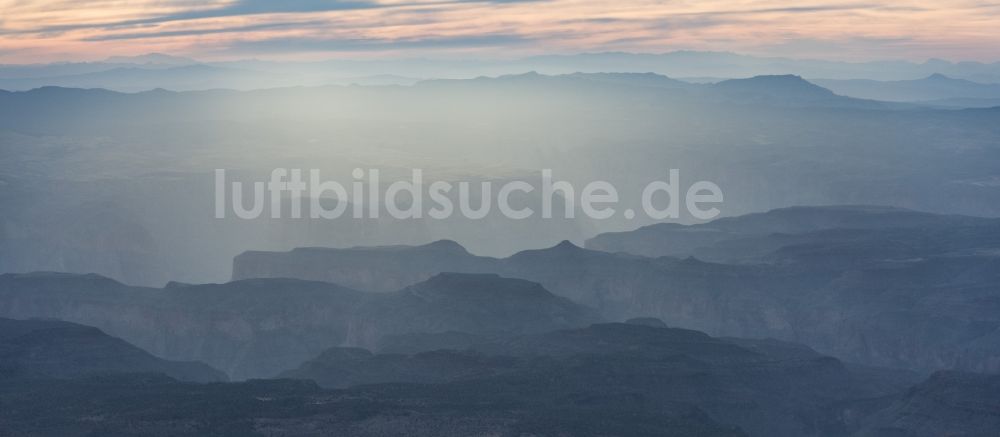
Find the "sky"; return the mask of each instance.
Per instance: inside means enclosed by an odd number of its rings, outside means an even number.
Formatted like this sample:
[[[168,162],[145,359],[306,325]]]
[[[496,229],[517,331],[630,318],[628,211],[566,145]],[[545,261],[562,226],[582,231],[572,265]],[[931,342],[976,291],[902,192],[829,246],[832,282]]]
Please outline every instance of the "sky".
[[[0,0],[0,64],[64,61],[84,61],[157,52],[206,60],[261,59],[290,60],[415,57],[501,59],[536,55],[612,51],[656,53],[678,50],[724,51],[757,55],[856,61],[891,59],[922,61],[930,58],[1000,62],[1000,2],[955,0],[871,2],[835,0],[787,1],[755,0],[728,1],[708,0],[664,1],[636,0],[253,0],[196,1],[192,0]]]

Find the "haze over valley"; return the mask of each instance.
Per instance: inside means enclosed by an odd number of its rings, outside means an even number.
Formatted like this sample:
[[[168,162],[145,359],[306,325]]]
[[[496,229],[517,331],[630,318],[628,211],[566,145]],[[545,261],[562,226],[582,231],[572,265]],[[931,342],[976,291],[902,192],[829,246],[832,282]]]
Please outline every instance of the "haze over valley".
[[[458,1],[257,1],[101,3],[0,2],[0,436],[533,436],[990,437],[1000,429],[1000,60],[997,6],[976,2],[874,4],[741,2]]]

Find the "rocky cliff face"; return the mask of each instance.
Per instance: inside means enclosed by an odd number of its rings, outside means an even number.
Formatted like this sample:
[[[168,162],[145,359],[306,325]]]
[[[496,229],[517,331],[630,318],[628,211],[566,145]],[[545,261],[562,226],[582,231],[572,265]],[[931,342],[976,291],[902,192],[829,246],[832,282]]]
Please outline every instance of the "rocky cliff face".
[[[327,348],[338,345],[373,347],[383,336],[413,332],[464,331],[474,333],[515,333],[584,325],[598,320],[594,311],[553,295],[536,284],[486,275],[446,275],[395,293],[365,293],[327,283],[287,279],[258,279],[219,284],[191,285],[173,284],[163,289],[131,287],[96,275],[42,274],[0,275],[0,315],[7,317],[46,317],[92,325],[164,358],[203,361],[227,372],[232,378],[269,377],[295,366]]]

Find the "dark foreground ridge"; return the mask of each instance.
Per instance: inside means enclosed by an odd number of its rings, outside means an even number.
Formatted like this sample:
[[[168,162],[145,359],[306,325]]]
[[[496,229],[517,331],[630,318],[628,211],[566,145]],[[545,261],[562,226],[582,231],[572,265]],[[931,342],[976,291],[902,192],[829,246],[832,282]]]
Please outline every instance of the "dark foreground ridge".
[[[113,373],[160,373],[181,381],[202,382],[227,381],[227,375],[202,363],[170,361],[158,358],[120,339],[109,336],[96,328],[72,323],[52,320],[22,320],[0,319],[0,378],[75,378],[90,375]]]
[[[56,436],[110,435],[137,436],[264,435],[273,436],[340,435],[365,436],[570,435],[687,436],[933,436],[945,431],[953,435],[988,436],[999,425],[995,412],[1000,403],[995,377],[957,372],[942,372],[921,383],[913,373],[849,366],[799,345],[773,341],[713,338],[701,332],[665,327],[648,319],[498,338],[481,337],[478,344],[461,350],[436,350],[407,354],[374,353],[358,348],[332,348],[283,376],[293,379],[204,384],[184,383],[162,376],[129,372],[79,375],[57,379],[39,375],[5,374],[0,379],[0,423],[7,435]],[[16,337],[26,322],[0,323],[0,337]],[[75,358],[62,356],[53,359],[66,365]]]

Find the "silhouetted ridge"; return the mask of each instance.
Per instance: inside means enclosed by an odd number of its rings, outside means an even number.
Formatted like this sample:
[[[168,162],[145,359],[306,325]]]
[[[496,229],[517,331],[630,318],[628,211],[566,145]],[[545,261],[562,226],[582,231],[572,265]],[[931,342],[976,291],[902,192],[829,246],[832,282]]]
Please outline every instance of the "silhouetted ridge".
[[[40,286],[60,286],[68,284],[73,284],[77,286],[85,285],[87,289],[100,288],[116,288],[125,287],[125,284],[110,278],[100,275],[92,273],[81,274],[77,273],[49,272],[31,272],[29,273],[12,273],[0,274],[0,282],[8,281],[15,282],[25,282],[29,281]],[[82,287],[80,291],[86,291]]]
[[[54,320],[16,320],[0,318],[0,377],[42,377],[71,378],[102,373],[162,373],[179,380],[201,382],[224,381],[228,379],[225,374],[199,362],[179,362],[160,359],[120,339],[109,336],[97,328]]]
[[[132,287],[90,275],[0,275],[0,316],[39,317],[64,319],[93,326],[123,338],[164,358],[202,361],[221,369],[236,379],[273,376],[332,346],[356,346],[374,348],[383,337],[416,332],[463,332],[473,334],[524,333],[582,326],[601,320],[595,311],[550,293],[536,283],[490,275],[443,274],[399,291],[382,293],[363,292],[326,282],[287,278],[255,278],[220,284],[173,285],[165,288]]]
[[[475,274],[444,272],[434,276],[428,280],[405,289],[415,294],[432,299],[476,296],[477,295],[516,299],[527,298],[534,299],[555,297],[537,283],[515,278],[503,278],[497,274]]]
[[[554,245],[552,249],[556,250],[567,251],[579,249],[581,248],[568,240],[563,240],[555,246]]]
[[[439,240],[423,246],[418,246],[426,249],[431,249],[440,251],[457,253],[462,254],[468,254],[467,249],[457,242],[450,240]]]
[[[743,79],[733,79],[720,82],[715,85],[716,88],[729,91],[777,95],[786,94],[793,97],[831,97],[835,94],[827,89],[814,84],[796,75],[766,75]]]
[[[845,206],[786,208],[687,226],[672,224],[655,225],[628,232],[601,235],[588,242],[589,250],[564,242],[545,249],[523,251],[502,260],[468,255],[432,257],[411,248],[390,253],[363,249],[324,252],[322,256],[292,257],[279,253],[261,255],[260,265],[237,263],[241,274],[283,275],[340,282],[348,279],[358,289],[383,291],[386,283],[409,284],[429,279],[442,272],[489,273],[536,282],[553,294],[597,309],[607,321],[649,316],[659,317],[671,326],[695,329],[716,335],[803,341],[825,354],[864,364],[927,371],[949,366],[978,371],[995,371],[1000,350],[989,333],[1000,321],[993,291],[1000,280],[1000,219],[934,214],[889,207]],[[487,286],[443,287],[473,291],[452,291],[455,302],[475,298],[494,306],[494,295],[482,291],[505,289],[500,283]],[[961,306],[962,299],[973,299],[977,306]],[[938,329],[944,322],[950,329]]]
[[[755,103],[775,107],[829,107],[871,109],[885,109],[885,105],[877,101],[858,99],[839,95],[828,89],[815,84],[795,75],[775,75],[771,76],[758,76],[746,79],[733,79],[720,82],[709,86],[708,90],[727,101],[739,104],[751,104]]]
[[[571,78],[611,84],[660,88],[687,89],[693,89],[699,86],[690,83],[678,80],[662,75],[650,72],[644,73],[631,73],[623,72],[621,73],[575,73],[564,76]]]
[[[42,98],[97,98],[120,97],[128,96],[127,94],[100,88],[74,88],[55,86],[45,86],[25,91],[12,93],[18,95]]]

